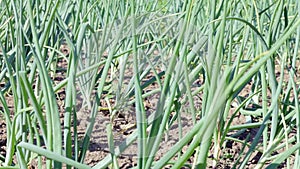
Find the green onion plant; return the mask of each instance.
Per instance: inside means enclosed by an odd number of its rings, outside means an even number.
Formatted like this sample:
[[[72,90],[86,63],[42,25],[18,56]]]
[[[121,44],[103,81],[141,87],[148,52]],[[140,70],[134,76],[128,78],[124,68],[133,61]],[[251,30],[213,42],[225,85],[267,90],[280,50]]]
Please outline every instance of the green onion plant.
[[[213,0],[169,1],[165,0],[149,1],[116,1],[84,0],[80,1],[38,0],[0,1],[0,120],[5,122],[6,140],[4,155],[0,155],[0,168],[27,168],[34,164],[39,168],[117,168],[121,166],[119,156],[134,143],[137,143],[135,167],[140,169],[170,167],[175,169],[183,167],[198,168],[217,167],[227,155],[223,153],[228,143],[235,142],[240,145],[241,149],[236,159],[229,164],[231,168],[246,168],[256,153],[261,154],[253,168],[276,168],[281,165],[296,169],[300,167],[300,134],[299,75],[300,3],[294,0],[259,1],[249,0]],[[92,166],[84,163],[88,156],[89,148],[95,123],[99,120],[98,113],[109,112],[109,119],[103,136],[107,137],[107,147],[109,153]],[[114,122],[120,113],[126,116],[134,116],[135,130],[119,145],[115,144],[114,135]],[[158,152],[174,126],[179,133],[178,141],[159,157]],[[85,132],[81,136],[78,131],[79,111],[86,112],[90,120]],[[191,117],[189,130],[185,131],[182,119],[185,115]],[[148,98],[155,98],[155,105],[148,111],[145,104]],[[239,124],[233,123],[238,116],[244,116],[246,120]],[[58,99],[60,90],[66,94],[62,99]],[[60,51],[63,45],[67,47],[67,52]]]

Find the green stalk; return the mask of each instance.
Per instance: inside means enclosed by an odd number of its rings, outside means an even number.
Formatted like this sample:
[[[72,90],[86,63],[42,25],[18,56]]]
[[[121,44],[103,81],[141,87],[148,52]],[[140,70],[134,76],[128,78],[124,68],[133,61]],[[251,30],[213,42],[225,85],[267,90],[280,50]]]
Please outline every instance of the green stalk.
[[[96,100],[96,104],[93,105],[92,111],[90,116],[91,121],[87,127],[82,146],[82,152],[81,152],[79,160],[82,162],[84,161],[84,158],[86,154],[86,152],[88,148],[90,138],[95,121],[98,111],[98,107],[100,106],[100,99],[102,95],[104,88],[109,69],[111,65],[111,63],[114,58],[114,54],[117,49],[117,45],[124,29],[125,25],[126,22],[129,15],[129,11],[127,11],[127,12],[122,21],[122,22],[118,28],[116,35],[113,39],[113,44],[112,42],[111,50],[108,55],[105,61],[105,63],[101,76],[99,85],[97,89]]]
[[[53,150],[55,153],[60,154],[62,153],[62,136],[60,124],[60,118],[57,105],[56,100],[50,78],[49,77],[47,73],[47,70],[44,64],[44,62],[42,54],[42,50],[39,41],[38,35],[35,26],[34,17],[32,11],[33,11],[31,2],[29,1],[28,0],[27,7],[27,11],[30,19],[30,23],[33,41],[35,45],[33,48],[31,45],[31,49],[35,52],[34,55],[37,66],[40,72],[39,76],[40,76],[41,80],[43,93],[45,98],[46,116],[48,124],[49,124],[47,128],[48,134],[47,139],[49,147],[48,146],[49,150]],[[61,167],[61,163],[54,162],[54,166],[57,167]],[[48,164],[48,168],[51,168],[50,161]]]
[[[170,81],[172,77],[172,72],[175,72],[174,71],[178,57],[180,45],[182,44],[183,37],[187,28],[186,27],[186,26],[189,22],[190,17],[190,13],[192,9],[193,2],[191,0],[187,5],[187,14],[186,14],[182,24],[183,24],[181,30],[180,28],[180,33],[176,43],[175,48],[174,54],[169,64],[165,77],[165,79],[161,94],[157,106],[155,114],[155,119],[151,127],[149,137],[148,135],[147,145],[153,149],[148,153],[149,160],[148,158],[146,165],[145,169],[146,168],[150,168],[154,158],[159,146],[163,133],[165,127],[169,116],[171,107],[175,96],[178,79],[178,77],[175,77],[175,81],[174,81],[172,86],[170,86]],[[168,92],[170,92],[169,104],[166,105],[166,111],[164,111],[164,109]],[[179,76],[180,68],[177,72],[176,76]],[[178,62],[182,64],[182,59],[181,57],[181,62]],[[185,48],[183,46],[183,52]],[[178,67],[181,68],[181,65]]]
[[[131,3],[132,7],[131,8],[131,19],[132,37],[133,47],[134,67],[135,87],[135,100],[136,114],[136,118],[138,134],[138,155],[137,153],[138,159],[138,168],[145,168],[145,165],[147,160],[146,155],[147,149],[146,140],[147,136],[146,133],[147,125],[146,118],[146,114],[143,102],[141,85],[140,78],[139,62],[138,60],[139,56],[137,48],[136,20],[135,11],[136,10],[138,10],[138,6],[136,9],[135,4],[135,2],[132,0]]]
[[[214,46],[216,50],[217,51],[215,56],[213,55],[207,55],[210,57],[209,60],[213,60],[211,64],[212,68],[210,73],[209,71],[208,74],[210,74],[211,78],[209,80],[208,91],[206,109],[204,113],[208,113],[211,108],[211,104],[215,96],[216,88],[217,90],[217,85],[225,85],[225,83],[221,84],[220,84],[218,79],[221,73],[221,67],[223,63],[223,51],[222,49],[224,44],[222,39],[223,39],[225,31],[225,29],[226,23],[225,25],[227,10],[227,1],[225,1],[224,8],[224,12],[220,26],[219,31],[216,30],[217,34],[215,38],[221,40],[216,40],[213,46],[210,50],[214,50]],[[197,167],[201,168],[205,168],[206,166],[207,155],[209,148],[211,144],[211,138],[214,132],[215,140],[217,139],[217,133],[216,135],[217,130],[214,129],[215,126],[210,125],[205,135],[204,134],[204,138],[208,138],[206,139],[201,141],[200,148],[199,152],[201,152],[198,157],[197,160]],[[219,148],[218,147],[218,143],[216,141],[215,143],[215,149]],[[212,120],[216,122],[217,119]],[[213,39],[212,39],[208,41],[213,41]],[[209,132],[213,132],[210,135]],[[213,113],[217,113],[219,112],[215,112]],[[225,106],[225,104],[222,105]],[[216,123],[211,123],[214,124]]]
[[[292,69],[296,69],[296,59],[298,58],[298,54],[300,41],[300,26],[297,30],[295,46],[294,51],[292,62]],[[297,143],[300,143],[300,114],[297,114],[296,118],[297,128]],[[299,168],[300,166],[300,150],[297,150],[295,156],[294,169]],[[298,0],[296,3],[297,8],[297,12],[300,13],[300,3]],[[290,81],[289,84],[291,83]]]

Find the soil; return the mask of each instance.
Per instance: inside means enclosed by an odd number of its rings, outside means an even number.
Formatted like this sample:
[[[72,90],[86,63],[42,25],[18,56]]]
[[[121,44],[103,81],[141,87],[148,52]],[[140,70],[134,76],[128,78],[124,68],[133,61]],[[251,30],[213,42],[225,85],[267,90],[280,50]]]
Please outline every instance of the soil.
[[[90,145],[84,162],[90,166],[93,166],[110,154],[109,151],[106,130],[106,126],[111,122],[110,120],[111,116],[108,110],[100,110],[96,118],[96,122],[92,133]],[[226,141],[223,147],[220,148],[219,154],[219,159],[216,164],[212,157],[214,150],[211,148],[208,163],[208,168],[222,169],[231,168],[233,167],[235,163],[239,164],[243,158],[248,149],[248,145],[244,148],[243,143],[231,141]],[[113,127],[114,144],[117,146],[129,136],[136,127],[135,122],[135,110],[132,105],[121,113],[118,113],[112,123]],[[179,134],[178,123],[175,121],[169,132],[165,134],[159,150],[155,158],[158,159],[164,155],[179,139]],[[79,139],[82,139],[89,123],[90,109],[87,107],[82,107],[82,98],[78,96],[78,110],[77,114],[78,122],[78,129]],[[135,141],[127,150],[118,157],[118,163],[121,168],[130,168],[136,166],[137,145]],[[0,154],[5,157],[6,149],[6,126],[3,116],[0,121]],[[181,113],[182,130],[183,136],[193,127],[192,116],[186,111]],[[242,141],[244,141],[250,145],[252,140],[259,128],[253,128],[246,130],[237,136]],[[152,113],[155,108],[159,95],[157,94],[151,96],[151,98],[147,98],[145,104],[147,109],[146,110],[148,115]],[[61,68],[56,74],[54,81],[56,84],[65,78],[65,71],[63,71],[66,67],[66,62],[60,61],[57,66]],[[65,95],[64,88],[57,93],[58,102],[60,107],[62,122],[64,109],[63,102]],[[256,165],[261,155],[257,150],[251,157],[249,163],[247,163],[247,168],[251,169]],[[234,116],[232,124],[244,124],[246,121],[246,117],[240,113],[238,113]],[[13,112],[13,97],[8,95],[6,97],[7,101],[10,105],[11,112]],[[241,94],[246,96],[250,90],[250,85],[244,89]],[[201,107],[201,96],[198,96],[196,105],[197,109]],[[150,90],[157,87],[150,85],[146,90]],[[284,163],[278,168],[286,168],[286,164]],[[103,107],[107,106],[107,102],[103,102]],[[35,163],[32,163],[31,168],[35,168]],[[253,117],[252,120],[258,120],[258,118]],[[238,131],[232,131],[230,134],[236,133]],[[111,103],[113,104],[115,100],[111,99]],[[185,152],[186,147],[181,151]],[[2,105],[0,103],[0,109],[2,109]],[[233,113],[234,107],[231,113]]]

